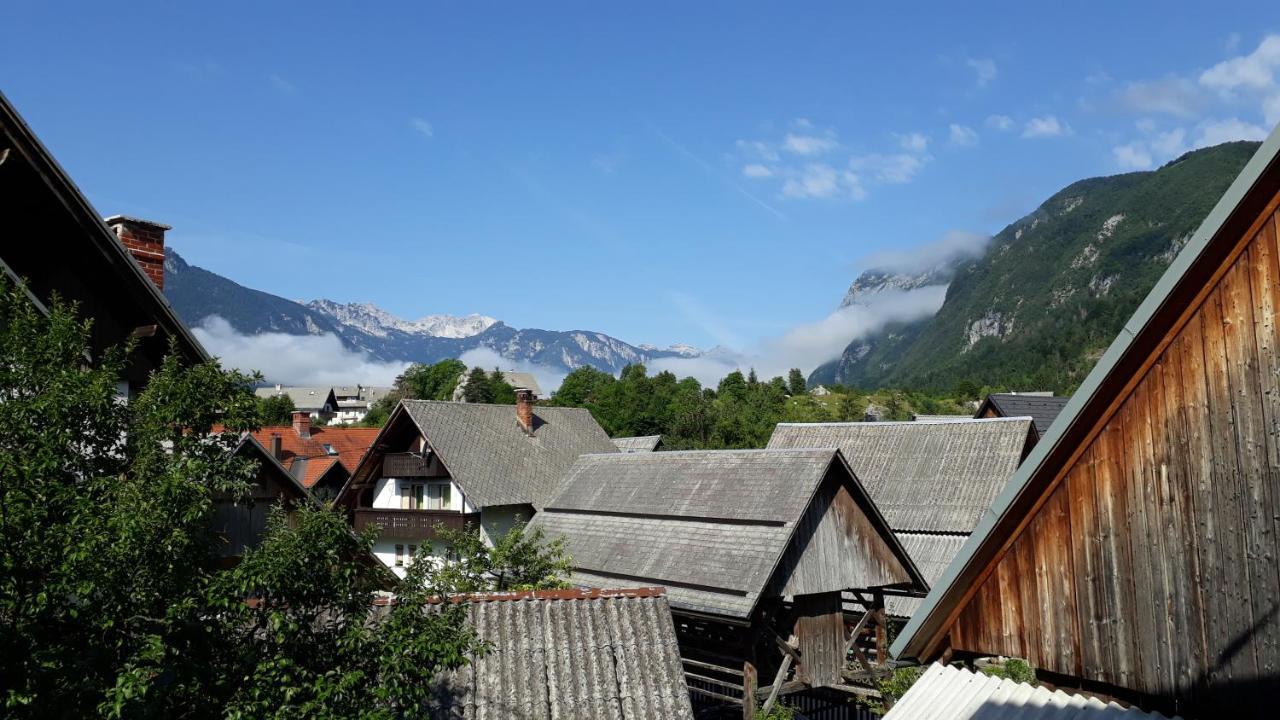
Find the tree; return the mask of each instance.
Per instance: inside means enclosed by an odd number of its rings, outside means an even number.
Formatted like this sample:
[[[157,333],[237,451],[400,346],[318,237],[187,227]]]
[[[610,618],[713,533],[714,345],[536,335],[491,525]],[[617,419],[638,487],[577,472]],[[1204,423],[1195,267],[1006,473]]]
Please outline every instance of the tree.
[[[454,391],[460,379],[467,371],[465,364],[456,359],[446,359],[430,365],[415,363],[405,370],[395,381],[395,387],[404,399],[443,400],[451,400]]]
[[[291,423],[295,406],[290,396],[284,394],[280,394],[258,399],[259,417],[259,423],[266,426],[277,425],[287,425]]]
[[[499,369],[495,368],[489,376],[489,385],[491,393],[490,403],[513,405],[516,404],[515,389],[511,384],[506,381],[505,376]]]
[[[494,399],[494,393],[487,374],[481,367],[474,367],[467,376],[463,391],[463,399],[469,403],[492,403]]]
[[[789,372],[787,381],[789,394],[793,396],[799,396],[807,393],[807,384],[804,376],[800,369],[796,368],[792,368]]]
[[[223,370],[213,361],[184,368],[173,348],[141,393],[127,403],[119,402],[116,386],[132,347],[111,349],[88,362],[92,326],[55,298],[47,315],[34,308],[23,291],[0,282],[0,601],[0,701],[6,717],[393,717],[417,715],[426,677],[461,663],[476,644],[457,613],[446,611],[422,620],[424,597],[408,587],[383,623],[366,623],[382,568],[351,560],[370,551],[371,538],[353,536],[340,516],[306,507],[287,520],[276,510],[261,550],[249,552],[235,570],[220,570],[220,539],[211,531],[215,497],[243,497],[257,471],[255,463],[232,453],[243,431],[256,426],[260,408],[250,389],[257,378]]]
[[[572,564],[565,548],[563,538],[548,540],[541,526],[530,530],[522,523],[518,523],[489,546],[475,529],[455,530],[438,527],[437,532],[440,539],[458,559],[440,566],[434,576],[437,591],[448,594],[495,591],[511,591],[565,588]]]
[[[552,401],[553,405],[573,407],[586,407],[598,401],[601,389],[617,381],[612,375],[590,366],[583,366],[573,370],[565,377],[557,391],[553,394]]]

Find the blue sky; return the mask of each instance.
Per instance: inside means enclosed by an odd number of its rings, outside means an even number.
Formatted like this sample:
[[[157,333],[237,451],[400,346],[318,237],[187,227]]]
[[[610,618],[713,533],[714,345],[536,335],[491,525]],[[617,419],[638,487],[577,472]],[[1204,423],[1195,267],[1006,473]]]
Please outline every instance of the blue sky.
[[[600,330],[634,343],[754,346],[828,316],[868,257],[916,256],[941,239],[996,232],[1067,183],[1083,177],[1153,167],[1198,144],[1261,135],[1280,115],[1280,5],[1230,2],[1171,13],[1167,3],[1070,3],[1061,7],[826,3],[440,3],[69,3],[11,1],[0,7],[2,88],[103,214],[135,214],[173,224],[169,242],[190,261],[255,288],[293,298],[371,301],[402,316],[481,312],[520,327]]]

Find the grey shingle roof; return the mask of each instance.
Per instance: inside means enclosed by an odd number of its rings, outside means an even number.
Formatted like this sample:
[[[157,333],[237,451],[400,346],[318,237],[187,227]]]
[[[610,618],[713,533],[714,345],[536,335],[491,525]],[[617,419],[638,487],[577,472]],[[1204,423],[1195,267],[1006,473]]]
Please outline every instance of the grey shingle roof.
[[[1028,417],[961,421],[919,422],[778,424],[768,444],[768,448],[805,448],[838,447],[893,529],[898,532],[969,533],[1015,471],[1026,448],[1031,422]]]
[[[661,442],[662,435],[651,435],[644,436],[613,438],[613,442],[618,449],[624,452],[653,452]]]
[[[1060,397],[1007,393],[993,393],[988,396],[976,416],[981,417],[986,411],[988,406],[994,406],[999,417],[1029,417],[1033,419],[1037,435],[1043,437],[1049,428],[1070,399],[1070,397]]]
[[[445,679],[430,717],[454,720],[540,720],[544,719],[691,720],[693,716],[667,600],[654,591],[602,591],[594,593],[554,591],[516,594],[468,602],[469,622],[489,647],[487,652]]]
[[[618,453],[616,448],[586,408],[535,407],[535,428],[532,435],[526,434],[517,423],[515,406],[416,400],[404,400],[403,407],[470,501],[478,507],[515,504],[531,504],[539,510],[578,456],[585,453]]]
[[[285,395],[289,397],[297,410],[321,410],[331,397],[332,387],[302,387],[298,386],[277,388],[273,386],[255,389],[255,396],[265,399],[281,395]]]
[[[1099,699],[1017,682],[947,665],[934,664],[918,679],[885,716],[885,720],[998,720],[1033,717],[1039,720],[1134,720],[1164,718],[1162,714],[1145,712],[1136,708],[1126,708],[1114,702],[1104,703]]]
[[[777,568],[800,522],[828,472],[836,473],[855,496],[865,497],[836,450],[753,450],[644,453],[582,456],[569,472],[559,493],[533,521],[553,537],[564,536],[575,567],[575,583],[599,588],[627,581],[666,586],[673,607],[687,611],[749,619],[759,598],[781,586]],[[847,568],[832,569],[832,573],[863,574],[866,587],[905,580],[910,561],[899,547],[895,562],[898,580],[886,580],[882,572],[867,569],[853,556]],[[898,548],[883,520],[871,507],[870,525],[883,541],[868,536],[865,543],[882,542]]]

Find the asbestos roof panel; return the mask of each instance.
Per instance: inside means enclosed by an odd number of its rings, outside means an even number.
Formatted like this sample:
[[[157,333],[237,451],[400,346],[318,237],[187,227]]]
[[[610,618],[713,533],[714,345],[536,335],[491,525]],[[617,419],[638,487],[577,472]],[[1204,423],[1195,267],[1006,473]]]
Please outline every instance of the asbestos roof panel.
[[[657,435],[617,438],[613,438],[613,442],[618,449],[624,452],[653,452],[661,442],[662,435]]]
[[[565,598],[563,593],[542,597],[468,602],[469,620],[489,650],[446,678],[431,708],[431,716],[458,720],[541,719],[691,720],[693,716],[670,612],[665,596],[639,596]]]
[[[933,422],[779,423],[768,443],[768,448],[839,448],[867,491],[896,532],[969,533],[1016,470],[1025,450],[1032,424],[1030,417]]]
[[[934,664],[918,679],[885,716],[884,720],[997,720],[1032,717],[1042,720],[1106,720],[1110,718],[1134,720],[1164,718],[1162,714],[1145,712],[1135,708],[1127,708],[1115,703],[1105,703],[1097,699],[1017,682],[942,664]]]
[[[931,587],[940,579],[951,561],[964,545],[968,535],[944,535],[925,533],[914,533],[898,532],[897,536],[918,569]],[[899,597],[890,596],[885,599],[886,610],[889,615],[902,618],[909,618],[921,604],[923,598]]]
[[[517,422],[515,406],[416,400],[404,400],[402,406],[471,502],[478,507],[520,504],[530,504],[539,509],[558,487],[561,479],[577,458],[584,453],[619,453],[604,431],[586,409],[536,406],[534,410],[534,432],[528,435]]]

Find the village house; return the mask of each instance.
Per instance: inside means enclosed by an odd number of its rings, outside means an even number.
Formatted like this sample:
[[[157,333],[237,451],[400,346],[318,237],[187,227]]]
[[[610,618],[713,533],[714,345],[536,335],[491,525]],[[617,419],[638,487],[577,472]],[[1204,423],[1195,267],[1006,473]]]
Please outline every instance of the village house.
[[[441,678],[429,707],[430,717],[445,720],[576,720],[693,720],[693,713],[682,670],[671,614],[662,587],[619,590],[553,590],[475,594],[449,600],[466,603],[469,621],[487,650],[470,658],[469,664]]]
[[[395,409],[339,497],[339,503],[348,508],[357,531],[376,524],[381,530],[374,552],[401,575],[415,554],[446,558],[450,549],[438,541],[437,525],[453,530],[476,529],[490,544],[520,522],[528,522],[554,492],[567,470],[582,453],[618,452],[616,447],[586,409],[535,406],[530,391],[517,390],[517,405],[475,404],[404,399]]]
[[[864,423],[778,423],[767,447],[771,448],[839,448],[856,475],[928,582],[936,582],[1032,446],[1031,418]],[[919,604],[919,597],[889,597],[888,614],[898,618],[908,618]]]
[[[265,426],[253,433],[254,437],[309,491],[322,501],[334,500],[380,432],[380,428],[360,428],[340,426],[316,426],[311,423],[311,416],[304,409],[293,412],[291,426]]]
[[[1036,442],[1045,435],[1070,398],[1057,396],[1047,391],[992,393],[985,398],[973,416],[977,418],[1022,417],[1032,417]]]
[[[306,412],[312,420],[327,422],[337,415],[339,407],[333,387],[294,387],[277,384],[270,387],[255,388],[255,395],[262,400],[274,397],[289,397],[295,410]]]
[[[502,370],[503,381],[514,388],[523,388],[531,391],[534,401],[539,399],[544,395],[534,375],[527,372],[511,370]],[[451,399],[455,402],[465,402],[465,389],[470,370],[460,375]]]
[[[354,424],[363,421],[371,406],[392,392],[394,388],[382,386],[369,386],[358,384],[349,386],[336,386],[332,388],[337,408],[333,422],[341,424]]]
[[[749,718],[759,700],[771,705],[780,694],[823,689],[836,696],[833,705],[849,699],[849,679],[875,677],[885,659],[884,595],[924,590],[927,584],[837,450],[736,450],[582,455],[567,474],[560,489],[533,521],[551,537],[564,537],[574,565],[571,581],[578,586],[604,588],[624,583],[667,587],[686,675],[697,704],[738,704]],[[863,611],[852,629],[846,628],[842,594],[856,592]],[[862,647],[870,642],[874,667]],[[852,667],[845,660],[850,652],[859,659]]]
[[[643,436],[616,438],[612,440],[615,445],[620,451],[625,453],[648,452],[654,452],[658,450],[662,447],[662,435],[651,435],[649,436]]]
[[[169,305],[162,294],[164,235],[169,226],[119,215],[103,220],[2,94],[0,96],[0,197],[4,197],[7,241],[0,246],[0,269],[10,282],[26,281],[25,290],[38,308],[46,311],[55,293],[66,301],[78,303],[78,311],[93,322],[91,344],[94,357],[131,339],[137,342],[119,385],[123,398],[138,393],[169,350],[172,341],[183,363],[196,364],[210,357]]]
[[[1073,688],[1191,717],[1274,717],[1280,678],[1280,450],[1280,331],[1275,320],[1280,312],[1280,132],[1271,134],[1185,246],[1045,434],[894,644],[896,657],[926,662],[1000,655],[1024,658],[1059,689]]]

